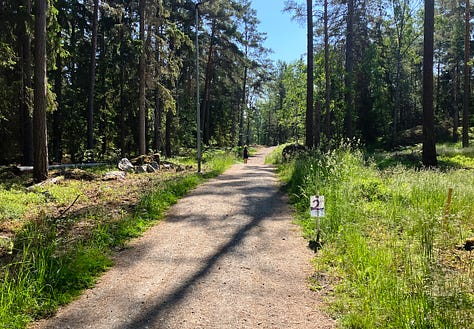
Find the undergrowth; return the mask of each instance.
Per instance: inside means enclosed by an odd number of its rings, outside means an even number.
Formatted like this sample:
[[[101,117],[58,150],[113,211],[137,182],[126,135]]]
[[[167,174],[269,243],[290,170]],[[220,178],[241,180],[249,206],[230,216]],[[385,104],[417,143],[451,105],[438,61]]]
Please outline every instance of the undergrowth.
[[[289,194],[298,214],[298,221],[303,228],[304,234],[310,241],[315,239],[316,220],[309,215],[309,196],[314,195],[325,195],[325,217],[321,218],[321,248],[317,251],[314,261],[316,271],[315,278],[322,278],[319,284],[313,282],[312,286],[323,287],[329,283],[334,289],[327,293],[330,311],[338,319],[341,328],[456,328],[461,329],[470,328],[474,322],[474,253],[463,250],[459,247],[468,238],[474,236],[474,176],[471,172],[474,168],[471,155],[464,152],[465,161],[455,152],[443,152],[442,158],[445,164],[439,170],[424,170],[415,165],[402,165],[397,162],[396,154],[379,156],[384,162],[383,167],[358,149],[346,144],[327,152],[317,151],[279,166],[280,175],[286,181]],[[447,197],[449,187],[454,191],[450,208],[447,212]],[[445,165],[457,161],[456,167]]]
[[[207,178],[217,176],[236,160],[230,153],[222,152],[206,153],[203,159],[203,175],[190,172],[167,176],[164,180],[158,180],[152,188],[146,190],[138,204],[117,214],[108,213],[106,208],[94,207],[85,212],[60,216],[40,212],[36,217],[23,224],[21,230],[16,233],[12,246],[11,255],[3,256],[0,274],[0,328],[5,329],[25,328],[32,320],[53,314],[58,307],[67,303],[80,294],[82,290],[92,286],[99,275],[113,264],[111,258],[112,252],[123,247],[129,239],[139,236],[148,228],[164,217],[166,210],[180,198]],[[23,207],[31,207],[30,198],[42,198],[47,196],[29,193],[26,197],[21,190],[10,189],[2,193],[12,193],[12,210],[2,210],[3,216],[19,216],[24,213]],[[77,184],[58,186],[53,194],[76,194]]]

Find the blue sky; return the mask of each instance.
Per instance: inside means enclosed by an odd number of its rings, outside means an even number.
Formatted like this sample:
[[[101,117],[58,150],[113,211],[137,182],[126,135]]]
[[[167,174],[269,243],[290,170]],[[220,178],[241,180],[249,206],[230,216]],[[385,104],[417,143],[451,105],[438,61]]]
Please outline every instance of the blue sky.
[[[301,58],[305,59],[306,47],[306,29],[297,22],[291,20],[291,14],[283,12],[284,4],[284,0],[252,0],[252,6],[257,12],[257,16],[261,22],[259,30],[267,33],[266,47],[273,49],[274,53],[269,56],[274,60],[281,60],[287,62],[292,62]]]

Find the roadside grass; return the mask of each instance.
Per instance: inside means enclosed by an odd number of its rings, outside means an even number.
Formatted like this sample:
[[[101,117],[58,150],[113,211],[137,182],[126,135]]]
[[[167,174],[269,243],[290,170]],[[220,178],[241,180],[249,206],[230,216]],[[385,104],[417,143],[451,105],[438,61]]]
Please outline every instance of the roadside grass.
[[[130,239],[139,236],[148,228],[164,217],[167,209],[188,192],[206,179],[219,175],[236,160],[232,153],[224,152],[206,153],[203,159],[203,175],[192,172],[140,175],[132,175],[129,182],[123,186],[110,186],[105,182],[64,181],[57,185],[45,185],[28,192],[22,184],[6,189],[0,188],[0,204],[8,203],[10,208],[0,208],[2,231],[8,231],[11,242],[11,250],[2,249],[0,257],[0,328],[5,329],[25,328],[32,320],[52,315],[59,306],[67,303],[78,296],[84,289],[93,286],[98,276],[113,264],[112,252],[124,248]],[[57,209],[68,207],[79,195],[82,202],[76,211],[68,211],[63,213]],[[141,179],[141,183],[133,190],[136,179]],[[130,196],[135,193],[136,200]]]
[[[280,162],[279,171],[298,214],[297,219],[303,228],[304,236],[310,240],[315,240],[316,220],[309,215],[309,196],[314,195],[324,195],[326,215],[321,220],[321,246],[314,258],[315,274],[311,280],[312,289],[325,289],[328,298],[329,311],[337,318],[341,328],[457,328],[461,329],[470,328],[474,322],[474,253],[458,248],[470,237],[474,237],[474,171],[472,150],[459,153],[450,146],[440,147],[441,169],[426,170],[418,166],[417,150],[404,151],[413,159],[407,163],[407,157],[402,157],[402,165],[399,160],[399,153],[368,155],[349,145],[342,145],[338,149],[326,152],[314,152],[285,164]],[[447,212],[448,188],[453,188],[452,202]]]

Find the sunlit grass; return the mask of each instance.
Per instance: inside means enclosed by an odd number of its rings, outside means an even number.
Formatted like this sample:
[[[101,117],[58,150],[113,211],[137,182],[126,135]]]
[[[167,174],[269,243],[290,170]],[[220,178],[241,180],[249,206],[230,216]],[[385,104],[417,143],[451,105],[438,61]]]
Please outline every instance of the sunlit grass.
[[[309,217],[309,195],[325,195],[326,216],[321,219],[321,240],[323,247],[318,251],[314,260],[316,271],[330,275],[335,290],[330,305],[332,312],[338,317],[343,328],[467,328],[474,323],[474,257],[471,253],[457,248],[465,239],[474,235],[474,174],[457,166],[443,166],[438,170],[423,170],[416,164],[405,164],[407,157],[402,158],[404,164],[397,164],[397,157],[379,155],[376,159],[383,161],[385,165],[370,159],[360,151],[347,146],[328,152],[315,152],[310,156],[297,159],[281,167],[281,174],[288,183],[288,190],[298,212],[298,218],[308,239],[315,239],[316,220]],[[445,213],[449,188],[454,191],[449,213]],[[458,155],[445,150],[447,159],[455,159]],[[464,169],[471,159],[467,154],[462,162]]]
[[[93,285],[98,275],[112,265],[111,256],[112,250],[123,247],[129,239],[139,236],[148,228],[164,218],[167,209],[188,192],[209,177],[215,177],[236,161],[234,154],[227,152],[209,152],[205,154],[204,175],[192,171],[172,173],[164,173],[154,179],[143,179],[138,203],[122,208],[106,206],[111,202],[120,203],[132,191],[109,186],[107,182],[70,181],[38,186],[28,190],[21,186],[0,189],[0,205],[8,202],[9,207],[0,209],[3,221],[11,223],[13,218],[19,222],[18,226],[9,228],[15,233],[12,243],[11,254],[3,258],[0,273],[0,328],[10,329],[25,328],[32,320],[50,315],[60,306],[72,300],[84,289]],[[67,212],[59,215],[49,208],[65,208],[73,202],[78,195],[87,206],[89,192],[94,194],[95,203],[78,212]]]

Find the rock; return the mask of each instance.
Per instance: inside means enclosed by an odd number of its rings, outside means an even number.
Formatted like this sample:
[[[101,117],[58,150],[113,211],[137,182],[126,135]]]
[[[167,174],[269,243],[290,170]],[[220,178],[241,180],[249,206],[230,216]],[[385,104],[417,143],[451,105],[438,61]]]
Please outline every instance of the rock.
[[[126,158],[124,158],[120,160],[118,164],[118,168],[123,171],[128,172],[132,172],[134,171],[134,167],[132,163]]]
[[[160,166],[158,162],[156,161],[154,161],[150,163],[150,167],[151,165],[155,170],[156,171],[160,170]]]
[[[122,171],[110,171],[112,172],[108,172],[103,175],[102,180],[106,181],[111,180],[122,180],[126,178],[126,172]]]
[[[146,173],[147,171],[147,165],[142,165],[140,166],[136,166],[134,167],[135,173]]]
[[[154,173],[158,170],[154,168],[151,164],[147,164],[146,167],[146,172],[150,173]]]
[[[155,161],[155,159],[153,155],[141,155],[137,157],[132,159],[131,158],[131,163],[137,166],[137,165],[141,165],[148,164],[154,161]]]

